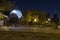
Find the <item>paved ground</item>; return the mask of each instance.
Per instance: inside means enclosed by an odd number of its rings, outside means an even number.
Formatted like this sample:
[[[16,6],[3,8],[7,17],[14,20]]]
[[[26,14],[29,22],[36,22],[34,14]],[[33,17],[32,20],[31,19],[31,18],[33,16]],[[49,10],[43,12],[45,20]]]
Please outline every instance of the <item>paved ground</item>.
[[[24,27],[23,28],[21,27],[17,29],[19,30],[17,31],[18,30],[14,30],[17,28],[13,28],[14,31],[0,31],[0,40],[60,40],[60,30],[53,29],[49,28],[35,28],[37,27],[32,28],[26,27],[28,28]],[[2,28],[2,29],[6,30],[10,30],[7,28]]]
[[[7,31],[16,31],[23,32],[21,31],[26,32],[41,32],[44,33],[42,32],[49,33],[53,33],[60,34],[60,30],[47,27],[45,28],[33,27],[0,27],[0,30]]]
[[[0,31],[0,40],[60,40],[60,34],[51,33],[47,33],[35,32],[15,32],[11,31],[13,32],[9,31],[7,32],[5,31]]]

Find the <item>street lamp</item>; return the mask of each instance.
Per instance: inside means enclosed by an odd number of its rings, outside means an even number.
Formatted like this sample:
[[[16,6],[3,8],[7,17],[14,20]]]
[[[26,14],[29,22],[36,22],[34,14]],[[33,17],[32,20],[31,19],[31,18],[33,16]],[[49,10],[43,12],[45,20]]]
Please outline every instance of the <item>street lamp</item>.
[[[45,22],[48,23],[48,21]]]
[[[37,19],[34,19],[34,22],[37,22]]]
[[[48,18],[48,22],[49,21],[52,19]]]

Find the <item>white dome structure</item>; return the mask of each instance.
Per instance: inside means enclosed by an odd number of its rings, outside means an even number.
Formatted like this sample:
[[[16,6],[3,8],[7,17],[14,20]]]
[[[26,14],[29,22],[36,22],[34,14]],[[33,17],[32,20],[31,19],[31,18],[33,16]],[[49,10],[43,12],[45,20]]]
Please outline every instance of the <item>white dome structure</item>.
[[[15,9],[11,11],[10,14],[16,14],[19,19],[22,17],[22,14],[20,10]]]

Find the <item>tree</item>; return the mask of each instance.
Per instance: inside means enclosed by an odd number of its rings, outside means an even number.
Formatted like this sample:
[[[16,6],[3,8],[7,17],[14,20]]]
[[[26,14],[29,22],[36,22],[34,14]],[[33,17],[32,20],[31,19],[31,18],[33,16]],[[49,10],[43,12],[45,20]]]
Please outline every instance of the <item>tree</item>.
[[[31,17],[32,22],[31,20],[32,24],[37,24],[35,25],[39,24],[39,11],[37,10],[32,10],[32,15],[31,13],[32,19]],[[35,22],[35,20],[36,20],[36,21]]]
[[[7,0],[0,0],[0,10],[9,11],[13,9],[14,5],[15,4]]]
[[[54,13],[54,16],[53,21],[56,25],[56,30],[57,28],[58,23],[59,19],[57,13]]]
[[[0,5],[1,7],[3,3],[7,1],[5,0],[0,0]]]
[[[46,19],[50,18],[50,13],[46,13]]]
[[[45,24],[46,20],[46,12],[42,11],[39,13],[39,20],[40,24]]]

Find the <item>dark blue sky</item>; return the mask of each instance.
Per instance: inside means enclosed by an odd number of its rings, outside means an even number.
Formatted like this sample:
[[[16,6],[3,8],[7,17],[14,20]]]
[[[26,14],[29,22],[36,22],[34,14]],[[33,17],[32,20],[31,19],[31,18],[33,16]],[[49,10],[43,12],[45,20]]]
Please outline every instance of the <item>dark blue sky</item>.
[[[28,8],[28,10],[35,9],[42,10],[48,12],[50,12],[52,18],[53,13],[56,11],[57,11],[59,18],[60,16],[60,0],[16,0],[16,5],[19,9],[23,10],[23,9],[27,10]]]

